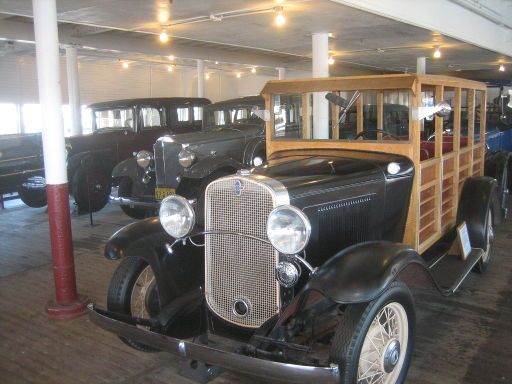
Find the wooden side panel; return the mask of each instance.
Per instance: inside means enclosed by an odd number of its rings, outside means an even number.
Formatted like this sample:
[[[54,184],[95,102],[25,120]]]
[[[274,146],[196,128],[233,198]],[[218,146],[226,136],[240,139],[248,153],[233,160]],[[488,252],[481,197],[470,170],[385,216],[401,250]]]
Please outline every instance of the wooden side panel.
[[[383,130],[384,125],[383,102],[384,97],[383,96],[383,91],[379,91],[377,95],[377,129]],[[382,132],[377,134],[377,139],[382,141],[383,137]]]
[[[480,141],[482,145],[480,149],[482,160],[484,156],[486,145],[486,99],[487,93],[485,89],[482,93],[480,109],[480,134],[481,138]],[[484,176],[484,161],[481,161],[480,167],[480,171],[479,175]]]
[[[357,102],[357,134],[358,134],[363,131],[364,127],[363,126],[363,93],[361,93],[358,98],[356,104]]]
[[[311,95],[310,93],[306,93],[302,95],[302,138],[307,139],[312,138],[311,117],[312,112],[311,109],[310,97]]]

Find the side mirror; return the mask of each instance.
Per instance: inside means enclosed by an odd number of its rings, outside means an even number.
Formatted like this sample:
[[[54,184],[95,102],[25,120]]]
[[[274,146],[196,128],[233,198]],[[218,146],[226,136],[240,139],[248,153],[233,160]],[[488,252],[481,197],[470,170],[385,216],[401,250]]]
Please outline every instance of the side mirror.
[[[452,108],[448,102],[444,101],[439,102],[434,108],[436,109],[436,113],[435,111],[436,116],[444,118],[449,116],[452,110]]]

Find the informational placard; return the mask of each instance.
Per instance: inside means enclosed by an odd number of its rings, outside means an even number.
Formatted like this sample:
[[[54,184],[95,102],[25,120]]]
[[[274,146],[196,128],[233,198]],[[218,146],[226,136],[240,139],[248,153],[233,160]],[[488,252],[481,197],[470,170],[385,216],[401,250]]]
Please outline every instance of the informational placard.
[[[462,222],[457,228],[457,237],[454,242],[450,250],[449,254],[454,255],[460,255],[463,260],[466,260],[471,251],[472,248],[467,227],[466,222]]]

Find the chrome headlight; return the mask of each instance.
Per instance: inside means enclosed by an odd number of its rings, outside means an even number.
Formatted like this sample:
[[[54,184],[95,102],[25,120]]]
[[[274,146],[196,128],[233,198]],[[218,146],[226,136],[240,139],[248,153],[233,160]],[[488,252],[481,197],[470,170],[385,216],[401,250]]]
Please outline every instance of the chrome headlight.
[[[166,197],[162,202],[159,211],[159,218],[162,226],[168,234],[175,238],[182,238],[189,234],[193,228],[195,223],[195,213],[190,203],[183,197],[176,195]]]
[[[178,154],[178,158],[180,165],[186,168],[190,167],[194,162],[196,158],[196,156],[194,152],[187,148],[183,148]]]
[[[151,152],[144,150],[140,150],[136,155],[136,159],[137,163],[141,168],[148,168],[153,158],[153,154]]]
[[[267,221],[267,235],[272,245],[281,253],[290,255],[299,253],[305,248],[309,240],[311,230],[311,226],[309,220],[303,212],[297,208],[289,205],[285,205],[275,208],[270,214]]]

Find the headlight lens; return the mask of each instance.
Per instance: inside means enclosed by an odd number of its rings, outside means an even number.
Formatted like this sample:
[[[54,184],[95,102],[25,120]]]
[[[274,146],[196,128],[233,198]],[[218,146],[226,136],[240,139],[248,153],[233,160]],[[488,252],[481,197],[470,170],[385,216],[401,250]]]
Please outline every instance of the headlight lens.
[[[183,238],[193,229],[195,222],[195,214],[193,209],[189,202],[183,197],[176,195],[166,197],[162,202],[159,211],[159,218],[162,226],[168,234],[175,238]]]
[[[144,150],[137,152],[136,159],[137,163],[141,168],[145,168],[149,167],[150,164],[153,157],[151,152]]]
[[[299,253],[305,248],[309,240],[311,230],[311,226],[309,221],[302,211],[293,206],[285,205],[275,208],[270,214],[267,221],[267,235],[272,245],[281,253],[290,255]]]
[[[190,150],[186,148],[183,148],[178,155],[178,158],[180,165],[186,168],[190,167],[194,162],[196,158],[196,155]]]

